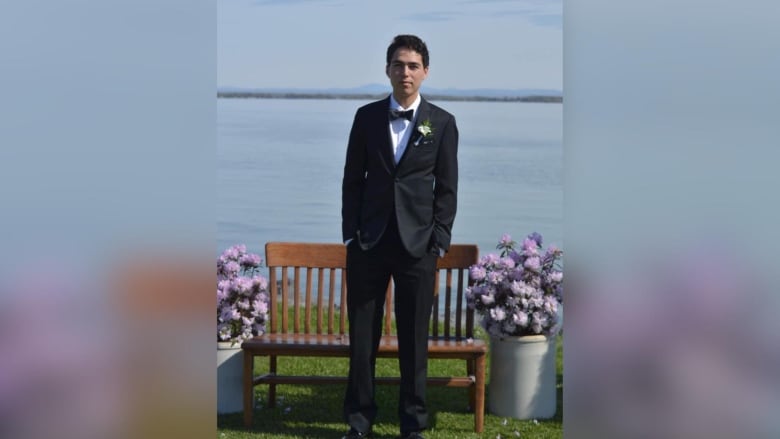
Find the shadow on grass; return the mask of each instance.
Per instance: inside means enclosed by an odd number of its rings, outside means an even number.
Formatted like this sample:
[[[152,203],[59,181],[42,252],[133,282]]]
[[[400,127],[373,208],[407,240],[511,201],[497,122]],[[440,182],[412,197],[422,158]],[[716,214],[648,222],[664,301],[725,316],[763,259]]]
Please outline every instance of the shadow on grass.
[[[277,390],[277,403],[275,408],[267,407],[267,386],[256,387],[256,406],[253,416],[253,425],[248,429],[244,428],[242,413],[219,415],[217,422],[219,431],[233,432],[243,437],[263,437],[267,436],[293,438],[340,438],[348,428],[342,417],[342,408],[344,387],[339,385],[293,386],[278,385]],[[429,426],[437,430],[454,428],[453,433],[473,433],[473,424],[459,425],[437,425],[438,414],[447,415],[464,415],[473,420],[471,412],[467,410],[468,400],[468,392],[464,389],[434,387],[428,389]],[[394,386],[377,386],[376,396],[379,412],[374,427],[374,438],[384,439],[397,438],[399,433],[399,424],[397,411],[398,397],[398,388]]]

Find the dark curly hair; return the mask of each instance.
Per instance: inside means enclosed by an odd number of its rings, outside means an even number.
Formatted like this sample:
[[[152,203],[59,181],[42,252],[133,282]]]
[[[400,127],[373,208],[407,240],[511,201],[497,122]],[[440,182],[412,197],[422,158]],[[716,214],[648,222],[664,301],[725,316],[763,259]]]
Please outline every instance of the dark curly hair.
[[[429,53],[426,44],[418,37],[414,35],[396,35],[387,50],[386,60],[389,67],[393,55],[398,48],[405,48],[418,52],[422,57],[423,63],[423,67],[429,67]]]

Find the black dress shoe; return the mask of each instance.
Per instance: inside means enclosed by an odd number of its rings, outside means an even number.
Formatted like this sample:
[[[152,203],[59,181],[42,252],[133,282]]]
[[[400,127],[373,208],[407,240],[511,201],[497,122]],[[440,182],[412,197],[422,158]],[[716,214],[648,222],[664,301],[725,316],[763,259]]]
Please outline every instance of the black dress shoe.
[[[342,439],[357,439],[368,438],[371,436],[371,432],[360,432],[352,428],[350,428],[350,429]]]
[[[401,435],[401,439],[424,439],[424,436],[419,432],[412,432],[410,433],[405,433]]]

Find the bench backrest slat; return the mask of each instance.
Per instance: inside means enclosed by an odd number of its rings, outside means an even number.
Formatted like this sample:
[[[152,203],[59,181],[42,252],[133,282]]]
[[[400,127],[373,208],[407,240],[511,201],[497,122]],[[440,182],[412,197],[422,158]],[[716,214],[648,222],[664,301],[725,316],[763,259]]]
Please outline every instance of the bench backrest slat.
[[[434,285],[434,297],[431,316],[431,320],[429,332],[435,337],[439,337],[439,289],[440,281],[439,270],[437,270],[435,274]]]
[[[270,306],[269,310],[268,333],[347,334],[348,330],[346,307],[346,247],[340,244],[270,242],[265,246],[266,254],[265,261],[269,271]],[[434,292],[435,297],[429,332],[432,336],[459,339],[473,336],[473,311],[464,304],[464,293],[469,281],[468,269],[478,261],[478,249],[476,245],[457,244],[452,246],[444,258],[438,258]],[[387,288],[384,328],[386,334],[393,334],[393,283],[391,279]],[[316,290],[316,299],[312,296]],[[440,304],[443,300],[443,311]],[[294,322],[289,322],[291,316]]]
[[[445,309],[444,313],[448,316],[453,315],[451,314],[452,286],[452,270],[447,268],[446,273],[445,300]],[[444,323],[444,335],[447,339],[451,337],[450,329],[451,323],[448,318]]]

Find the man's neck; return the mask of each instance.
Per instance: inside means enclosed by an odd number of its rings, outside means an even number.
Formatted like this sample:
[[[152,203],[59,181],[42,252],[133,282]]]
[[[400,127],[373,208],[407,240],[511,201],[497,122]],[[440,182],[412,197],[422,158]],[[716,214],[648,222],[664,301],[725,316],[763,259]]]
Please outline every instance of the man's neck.
[[[407,96],[399,98],[397,95],[393,94],[393,96],[397,103],[401,105],[404,109],[406,109],[410,108],[415,101],[419,95],[419,93],[416,94],[411,96]]]

